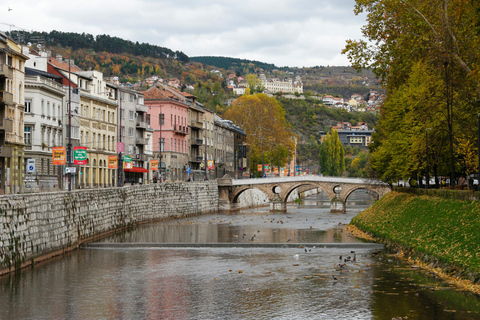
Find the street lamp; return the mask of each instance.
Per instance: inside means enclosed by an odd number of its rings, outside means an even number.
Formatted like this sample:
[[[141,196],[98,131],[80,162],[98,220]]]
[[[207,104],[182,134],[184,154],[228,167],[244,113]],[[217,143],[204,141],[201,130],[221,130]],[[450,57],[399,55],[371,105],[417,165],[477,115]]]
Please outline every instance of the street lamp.
[[[431,128],[427,128],[425,129],[426,147],[426,182],[425,189],[428,189],[429,187],[429,174],[428,157],[428,131],[432,129]]]
[[[478,115],[478,171],[477,177],[478,187],[478,191],[480,191],[480,112]]]

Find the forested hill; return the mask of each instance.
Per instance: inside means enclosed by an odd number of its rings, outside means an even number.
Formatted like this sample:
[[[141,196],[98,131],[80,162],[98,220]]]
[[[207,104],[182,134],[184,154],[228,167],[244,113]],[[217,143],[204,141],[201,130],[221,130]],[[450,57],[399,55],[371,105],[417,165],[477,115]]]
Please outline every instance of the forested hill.
[[[199,56],[197,57],[190,57],[190,60],[204,64],[227,70],[237,70],[242,74],[253,73],[260,68],[265,70],[269,70],[278,69],[274,64],[270,64],[263,62],[251,60],[235,58],[228,57],[214,56]]]
[[[87,33],[83,33],[61,32],[56,30],[49,32],[26,32],[11,34],[15,41],[21,37],[21,43],[39,43],[50,47],[54,47],[58,46],[71,48],[73,51],[81,49],[92,49],[96,51],[103,51],[115,54],[130,54],[138,56],[157,58],[172,58],[184,62],[189,62],[189,57],[180,51],[174,51],[170,49],[145,43],[134,42],[107,35],[100,35],[94,36]]]

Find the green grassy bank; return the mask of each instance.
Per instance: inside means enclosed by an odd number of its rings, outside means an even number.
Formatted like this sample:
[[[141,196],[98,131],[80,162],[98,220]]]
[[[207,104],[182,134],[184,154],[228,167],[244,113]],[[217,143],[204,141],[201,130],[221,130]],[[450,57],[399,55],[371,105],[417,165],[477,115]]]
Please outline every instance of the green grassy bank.
[[[475,283],[480,283],[480,201],[470,201],[440,198],[426,195],[422,196],[407,193],[391,192],[379,200],[371,207],[358,215],[350,223],[384,243],[392,250],[403,250],[409,257],[418,258],[435,266],[441,267],[445,273],[467,279]]]

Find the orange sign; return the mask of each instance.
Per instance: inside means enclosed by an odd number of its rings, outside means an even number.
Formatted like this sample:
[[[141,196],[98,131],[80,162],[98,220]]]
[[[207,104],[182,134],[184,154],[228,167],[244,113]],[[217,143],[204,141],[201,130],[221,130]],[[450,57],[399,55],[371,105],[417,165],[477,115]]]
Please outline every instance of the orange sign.
[[[257,171],[260,172],[262,171],[262,164],[258,164],[257,167]]]
[[[66,148],[64,147],[53,147],[52,149],[53,161],[53,165],[65,165],[66,163]]]
[[[158,160],[153,160],[152,158],[151,163],[151,169],[156,171],[157,169],[158,171]]]
[[[111,169],[117,169],[118,167],[117,156],[109,156],[108,159],[108,168]]]
[[[278,174],[278,167],[274,167],[274,174]]]

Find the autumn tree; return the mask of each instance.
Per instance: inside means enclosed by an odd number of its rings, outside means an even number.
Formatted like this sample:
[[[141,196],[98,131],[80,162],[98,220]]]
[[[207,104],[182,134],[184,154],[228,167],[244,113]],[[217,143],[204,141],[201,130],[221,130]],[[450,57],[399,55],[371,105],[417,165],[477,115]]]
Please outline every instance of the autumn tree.
[[[248,74],[245,79],[246,79],[247,82],[250,90],[250,93],[258,93],[263,92],[263,88],[264,89],[260,80],[257,75],[253,74]]]
[[[237,98],[225,112],[224,117],[232,121],[247,133],[247,140],[251,149],[251,168],[252,172],[256,172],[255,165],[263,162],[284,165],[293,154],[295,146],[295,136],[290,126],[285,117],[285,111],[281,105],[273,98],[259,92],[258,94],[246,95]]]
[[[372,154],[372,166],[382,178],[388,181],[426,174],[426,161],[433,164],[428,166],[430,170],[439,171],[443,175],[450,174],[452,181],[455,177],[455,167],[460,158],[455,154],[459,144],[457,137],[465,134],[470,141],[476,141],[476,114],[480,112],[480,108],[476,102],[480,97],[480,58],[478,24],[476,13],[477,4],[473,1],[433,0],[356,0],[355,13],[367,12],[367,24],[361,29],[366,40],[349,40],[344,50],[355,69],[370,68],[381,78],[387,90],[388,97],[381,111],[380,119],[373,136],[374,142],[371,148]],[[432,145],[426,145],[425,133],[427,128],[431,128]]]
[[[341,176],[345,170],[345,154],[343,146],[339,139],[337,130],[333,129],[331,133],[328,133],[325,137],[323,142],[320,148],[320,152],[319,161],[321,169],[322,174],[329,176]]]

